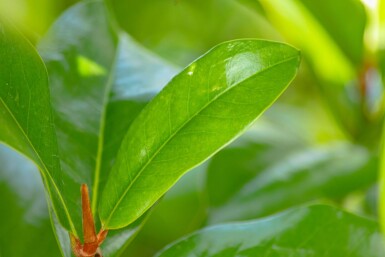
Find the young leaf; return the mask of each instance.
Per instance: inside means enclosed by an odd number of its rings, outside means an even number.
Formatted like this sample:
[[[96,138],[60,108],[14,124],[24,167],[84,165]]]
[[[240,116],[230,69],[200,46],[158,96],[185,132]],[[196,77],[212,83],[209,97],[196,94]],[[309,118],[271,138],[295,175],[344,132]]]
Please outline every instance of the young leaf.
[[[208,256],[217,257],[254,256],[272,256],[287,257],[291,256],[324,257],[346,256],[355,257],[377,257],[384,256],[385,250],[380,232],[377,223],[331,207],[321,206],[300,207],[265,219],[248,222],[220,225],[206,228],[182,239],[164,249],[156,257],[191,256],[201,257]]]
[[[238,136],[267,108],[271,105],[284,90],[295,76],[299,62],[299,52],[292,47],[279,43],[257,40],[237,40],[218,45],[201,58],[191,64],[171,81],[155,99],[150,102],[132,124],[124,139],[104,190],[99,209],[100,216],[105,229],[115,229],[126,226],[134,221],[157,201],[185,172],[201,163]]]
[[[16,150],[35,162],[41,172],[59,219],[65,228],[75,234],[77,233],[68,205],[70,204],[68,186],[71,182],[66,175],[62,173],[58,156],[57,140],[54,127],[46,69],[41,59],[32,46],[9,24],[0,20],[0,58],[1,62],[0,77],[0,142],[3,142]]]

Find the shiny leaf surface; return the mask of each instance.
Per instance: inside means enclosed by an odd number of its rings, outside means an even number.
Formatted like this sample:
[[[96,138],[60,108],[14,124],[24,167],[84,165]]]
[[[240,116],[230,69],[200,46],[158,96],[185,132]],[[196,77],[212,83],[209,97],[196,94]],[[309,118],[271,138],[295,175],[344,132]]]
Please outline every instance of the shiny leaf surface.
[[[39,56],[34,49],[13,26],[5,22],[0,21],[0,60],[2,60],[0,74],[0,141],[8,145],[35,162],[41,172],[59,219],[66,229],[76,234],[76,230],[68,206],[70,202],[70,193],[69,188],[65,186],[69,180],[66,174],[62,174],[58,154],[57,140],[54,128],[47,74],[43,63]]]
[[[241,223],[220,225],[207,228],[197,232],[171,245],[157,255],[158,257],[191,256],[201,257],[206,256],[214,257],[257,256],[272,256],[287,257],[292,256],[315,257],[334,257],[339,256],[362,257],[379,257],[384,255],[385,251],[381,236],[379,232],[377,223],[328,206],[312,206],[293,209],[265,219]]]
[[[64,173],[69,175],[71,181],[67,185],[69,191],[67,196],[72,200],[70,208],[76,222],[77,229],[81,232],[81,209],[79,189],[81,183],[87,183],[91,189],[93,213],[97,213],[98,193],[101,191],[122,139],[133,119],[141,109],[162,87],[175,72],[176,68],[153,55],[141,47],[126,34],[117,32],[110,23],[107,11],[102,1],[86,1],[72,7],[60,17],[41,41],[38,48],[46,64],[49,74],[56,128],[58,136],[60,158]]]
[[[273,103],[295,76],[299,62],[299,52],[287,45],[272,42],[256,40],[238,40],[221,44],[190,65],[179,74],[152,100],[135,120],[126,135],[124,139],[103,194],[100,206],[100,216],[104,227],[109,229],[123,227],[134,221],[152,205],[188,170],[201,163],[238,136],[268,107]]]
[[[310,98],[307,103],[301,103],[301,106],[280,102],[275,104],[257,123],[236,141],[214,156],[209,162],[206,183],[211,208],[209,212],[210,216],[209,223],[219,223],[225,221],[236,221],[265,216],[305,202],[314,201],[333,200],[338,202],[351,192],[365,189],[376,181],[377,173],[378,157],[374,155],[366,148],[348,141],[330,116],[322,109],[316,99]],[[317,123],[313,121],[317,116]]]
[[[101,127],[101,118],[106,103],[105,96],[111,86],[112,81],[108,82],[115,56],[117,40],[107,19],[103,5],[97,1],[80,3],[64,13],[54,24],[39,44],[39,51],[43,58],[48,70],[55,120],[55,125],[58,137],[59,152],[64,173],[69,175],[72,182],[66,186],[70,188],[68,194],[72,204],[70,208],[76,222],[77,231],[81,232],[81,209],[79,188],[82,183],[87,183],[90,188],[96,175],[96,163],[98,150],[99,134]],[[93,26],[99,27],[96,31]],[[95,198],[92,191],[92,198]]]

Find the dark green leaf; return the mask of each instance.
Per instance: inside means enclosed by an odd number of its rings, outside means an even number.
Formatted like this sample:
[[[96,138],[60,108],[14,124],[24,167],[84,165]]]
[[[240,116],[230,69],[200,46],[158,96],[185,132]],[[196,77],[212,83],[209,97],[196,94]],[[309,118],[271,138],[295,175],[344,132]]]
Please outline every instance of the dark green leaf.
[[[119,33],[113,28],[108,19],[108,14],[104,5],[101,1],[86,1],[75,6],[63,14],[55,23],[39,45],[39,50],[46,64],[49,74],[56,129],[58,137],[59,151],[63,172],[71,177],[71,183],[66,183],[67,193],[73,205],[69,207],[76,221],[76,228],[81,232],[81,225],[80,184],[87,183],[91,190],[93,211],[96,215],[99,198],[98,194],[102,189],[123,137],[132,121],[143,107],[162,87],[175,73],[177,69],[145,50],[124,33]],[[140,226],[136,224],[124,230],[111,233],[109,237],[116,240],[107,240],[104,244],[105,252],[112,257],[122,244],[129,239]],[[68,243],[65,237],[62,242],[63,247]]]
[[[327,206],[309,206],[290,210],[266,219],[242,223],[219,225],[201,230],[173,244],[157,255],[159,257],[181,257],[186,256],[209,257],[262,256],[287,257],[292,256],[315,257],[334,257],[339,256],[362,257],[377,257],[384,256],[385,251],[382,239],[377,223]]]
[[[0,140],[36,163],[43,177],[59,219],[66,229],[76,234],[76,230],[73,221],[72,213],[69,209],[70,201],[70,190],[67,186],[70,181],[66,174],[62,174],[58,157],[57,141],[54,128],[47,74],[44,65],[39,56],[34,49],[12,26],[5,22],[0,21],[0,58],[1,62],[0,77]]]
[[[58,137],[59,153],[64,173],[71,177],[72,183],[66,186],[70,188],[68,195],[72,202],[71,211],[75,217],[77,230],[81,232],[81,223],[80,184],[87,183],[92,189],[92,200],[97,201],[92,182],[100,177],[100,160],[96,169],[97,161],[101,159],[98,150],[101,146],[98,145],[101,131],[102,118],[107,102],[109,91],[113,81],[113,77],[109,78],[113,68],[117,44],[117,36],[113,31],[107,19],[103,5],[98,0],[77,5],[66,12],[57,20],[39,44],[39,51],[45,61],[49,76],[55,120],[55,125]]]
[[[100,216],[104,227],[109,229],[123,227],[134,221],[157,201],[185,172],[201,163],[238,136],[267,108],[274,102],[295,76],[299,62],[299,52],[287,45],[272,42],[256,40],[238,40],[221,44],[190,65],[172,80],[136,118],[125,137],[107,182],[100,206]]]

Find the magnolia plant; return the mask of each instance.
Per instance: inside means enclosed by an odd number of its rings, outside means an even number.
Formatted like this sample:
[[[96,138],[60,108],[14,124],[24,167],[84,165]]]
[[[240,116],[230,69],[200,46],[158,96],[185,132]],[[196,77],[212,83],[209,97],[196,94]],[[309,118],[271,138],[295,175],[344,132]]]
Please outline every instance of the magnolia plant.
[[[384,256],[384,245],[376,222],[326,205],[303,205],[266,218],[245,222],[229,223],[273,214],[286,208],[327,196],[340,197],[375,175],[366,171],[372,170],[374,161],[363,147],[346,141],[315,148],[299,145],[296,137],[283,129],[289,118],[298,125],[302,122],[276,106],[275,113],[279,113],[280,125],[257,130],[253,124],[283,93],[297,74],[301,59],[299,51],[288,44],[259,39],[238,39],[220,43],[182,69],[149,52],[119,27],[111,10],[100,0],[80,2],[64,13],[34,47],[9,20],[0,19],[0,142],[7,147],[0,148],[0,158],[3,174],[17,174],[19,169],[39,173],[43,184],[53,231],[60,250],[49,256],[104,257],[119,256],[152,214],[154,207],[182,176],[211,158],[207,168],[207,189],[210,200],[210,214],[205,223],[206,227],[171,244],[158,253],[158,257],[179,256],[328,256],[376,257]],[[325,79],[346,79],[352,71],[338,53],[326,66],[318,58],[310,59],[316,74],[325,75]],[[306,56],[326,54],[335,50],[325,38],[325,33],[318,34],[322,47],[315,52],[313,45],[305,45],[307,29],[295,38],[304,49]],[[296,20],[289,19],[278,11],[278,3],[261,1],[274,23],[296,25]],[[297,11],[295,1],[287,1],[287,10]],[[346,189],[339,188],[345,180],[352,180],[352,186]],[[23,189],[21,175],[14,188]],[[316,113],[310,113],[311,120],[323,119]],[[257,158],[275,159],[271,165]],[[0,255],[11,256],[5,246]],[[318,125],[307,129],[306,133],[313,133]],[[307,23],[319,30],[315,21]],[[18,240],[27,233],[17,233]],[[260,173],[253,172],[257,165]],[[233,141],[245,133],[241,140]]]

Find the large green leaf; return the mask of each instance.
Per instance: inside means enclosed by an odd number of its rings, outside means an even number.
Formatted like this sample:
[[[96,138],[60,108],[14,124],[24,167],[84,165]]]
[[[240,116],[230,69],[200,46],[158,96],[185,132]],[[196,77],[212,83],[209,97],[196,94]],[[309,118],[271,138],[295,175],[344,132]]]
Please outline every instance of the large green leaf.
[[[82,183],[87,183],[90,187],[98,185],[92,182],[100,177],[100,165],[102,144],[98,141],[104,139],[99,135],[103,133],[104,114],[109,92],[113,82],[112,72],[115,59],[117,44],[117,34],[112,30],[103,6],[98,0],[92,2],[82,3],[70,9],[59,18],[41,41],[39,45],[39,51],[43,58],[48,70],[55,120],[55,125],[58,137],[59,152],[64,174],[69,174],[72,180],[69,196],[73,203],[71,210],[74,214],[78,231],[81,231],[81,209],[79,189]],[[97,201],[94,190],[92,190],[92,199]]]
[[[376,181],[378,160],[368,149],[351,143],[339,135],[323,112],[317,111],[317,106],[313,106],[314,98],[311,105],[302,104],[300,108],[286,104],[275,104],[256,124],[234,143],[214,156],[209,164],[206,183],[211,207],[210,214],[210,223],[256,218],[276,212],[301,203],[327,198],[340,199],[353,191],[364,189]],[[317,123],[314,123],[314,116],[317,116]]]
[[[58,156],[58,152],[57,141],[54,128],[47,74],[44,65],[39,56],[33,48],[12,26],[5,22],[0,21],[0,57],[1,61],[0,78],[0,142],[3,142],[16,150],[35,162],[41,172],[59,219],[65,228],[76,234],[76,230],[73,221],[69,207],[71,203],[69,196],[71,188],[67,187],[72,183],[67,175],[61,172],[60,164]]]
[[[326,197],[339,198],[357,189],[367,187],[376,180],[376,171],[377,163],[367,150],[361,147],[353,145],[347,142],[337,142],[322,146],[306,148],[286,154],[284,153],[280,156],[280,160],[256,172],[255,176],[245,183],[224,202],[213,206],[211,213],[211,223],[217,223],[232,220],[244,220],[270,214],[298,204]],[[221,168],[222,176],[227,176],[230,171],[224,166],[235,159],[226,155],[215,161],[222,161]],[[217,189],[214,184],[217,176],[209,178],[208,183],[212,184],[213,190]],[[253,153],[258,154],[255,148],[249,148]],[[230,172],[238,173],[238,169],[234,169]],[[250,157],[249,164],[253,161]],[[253,155],[255,161],[257,156]]]
[[[55,237],[53,233],[46,202],[44,188],[36,166],[15,152],[0,144],[0,196],[2,207],[0,214],[0,256],[28,256],[35,257],[48,256],[57,257],[61,256]]]
[[[238,136],[267,108],[274,102],[295,76],[299,62],[299,52],[292,47],[279,43],[257,40],[238,40],[221,44],[196,61],[191,64],[172,80],[136,118],[125,137],[107,182],[100,206],[100,215],[104,228],[114,229],[126,226],[135,220],[158,200],[185,172],[201,163]]]
[[[362,257],[377,257],[384,256],[385,250],[380,232],[377,223],[327,206],[312,206],[293,209],[266,219],[241,223],[221,225],[210,227],[197,232],[171,245],[156,256],[160,257],[175,256],[181,257],[186,256],[206,257],[264,256],[288,257],[292,256],[315,257],[334,257],[339,256]]]
[[[110,23],[107,11],[102,1],[85,1],[75,6],[66,12],[59,18],[41,41],[38,48],[46,64],[49,75],[56,129],[58,137],[59,152],[64,173],[69,175],[71,183],[66,185],[69,191],[68,196],[71,200],[70,210],[76,221],[77,232],[81,231],[81,207],[79,189],[81,183],[87,183],[91,190],[93,211],[96,215],[99,198],[98,196],[102,189],[123,137],[132,121],[143,107],[162,87],[175,73],[177,69],[150,53],[135,42],[126,34],[118,32]],[[136,224],[122,231],[110,233],[109,238],[104,244],[105,252],[111,256],[119,251],[121,245],[131,237],[140,225]],[[63,247],[68,244],[65,239],[62,243]]]

